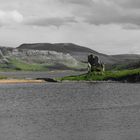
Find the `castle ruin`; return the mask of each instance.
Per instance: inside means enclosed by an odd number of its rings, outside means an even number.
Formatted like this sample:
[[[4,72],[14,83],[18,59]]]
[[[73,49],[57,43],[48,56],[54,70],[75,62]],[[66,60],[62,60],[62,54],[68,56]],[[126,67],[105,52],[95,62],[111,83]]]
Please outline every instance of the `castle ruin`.
[[[89,55],[88,56],[88,72],[101,72],[101,73],[105,71],[105,65],[100,61],[98,56],[93,56],[95,55],[91,54]]]

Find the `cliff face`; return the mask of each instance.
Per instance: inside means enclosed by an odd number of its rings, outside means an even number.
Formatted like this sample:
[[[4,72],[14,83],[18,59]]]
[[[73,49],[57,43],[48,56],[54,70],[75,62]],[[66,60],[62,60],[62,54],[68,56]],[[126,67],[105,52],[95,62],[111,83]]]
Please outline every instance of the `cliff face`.
[[[56,52],[55,51],[39,50],[35,50],[19,49],[12,49],[14,50],[9,53],[8,53],[7,57],[12,57],[17,58],[29,63],[47,64],[53,64],[58,63],[71,66],[76,66],[80,63],[78,61],[69,54],[65,54]]]
[[[56,67],[55,66],[59,67],[59,70],[61,66],[63,70],[63,67],[72,68],[80,68],[82,63],[78,61],[73,57],[70,54],[66,53],[59,52],[46,50],[37,50],[29,49],[7,48],[0,48],[0,63],[2,64],[7,63],[10,61],[8,60],[14,59],[19,60],[26,63],[31,64],[40,64],[52,67]]]

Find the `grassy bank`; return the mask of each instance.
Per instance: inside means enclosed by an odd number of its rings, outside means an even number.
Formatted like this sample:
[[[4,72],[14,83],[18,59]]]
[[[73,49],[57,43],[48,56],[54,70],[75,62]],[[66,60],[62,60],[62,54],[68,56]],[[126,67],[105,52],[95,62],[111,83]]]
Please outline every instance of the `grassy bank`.
[[[9,62],[4,64],[0,64],[0,71],[47,71],[48,69],[46,65],[36,64],[31,64],[20,60],[14,59],[9,59]]]
[[[0,80],[7,79],[7,77],[5,76],[0,76]]]
[[[137,79],[137,80],[140,80],[140,79],[138,79],[140,77],[140,69],[135,69],[133,70],[129,70],[113,71],[107,71],[103,73],[104,74],[94,72],[90,73],[82,74],[84,75],[73,76],[65,77],[61,79],[62,81],[66,80],[75,81],[105,81],[110,80],[119,81],[128,80],[132,80],[132,81]]]

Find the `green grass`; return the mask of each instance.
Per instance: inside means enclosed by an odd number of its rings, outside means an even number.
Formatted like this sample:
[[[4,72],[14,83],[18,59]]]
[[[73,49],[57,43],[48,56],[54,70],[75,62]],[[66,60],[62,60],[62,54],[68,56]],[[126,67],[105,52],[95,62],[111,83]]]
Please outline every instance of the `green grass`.
[[[31,64],[20,60],[14,59],[10,59],[8,63],[9,64],[0,64],[0,71],[44,71],[48,70],[47,66],[39,64]]]
[[[133,70],[129,70],[113,71],[107,71],[101,74],[102,73],[91,72],[93,73],[88,73],[76,76],[70,76],[61,78],[61,81],[67,80],[74,81],[100,81],[113,80],[120,81],[122,79],[129,77],[129,76],[140,75],[140,69],[135,69]]]
[[[7,77],[5,76],[0,75],[0,80],[7,79]]]

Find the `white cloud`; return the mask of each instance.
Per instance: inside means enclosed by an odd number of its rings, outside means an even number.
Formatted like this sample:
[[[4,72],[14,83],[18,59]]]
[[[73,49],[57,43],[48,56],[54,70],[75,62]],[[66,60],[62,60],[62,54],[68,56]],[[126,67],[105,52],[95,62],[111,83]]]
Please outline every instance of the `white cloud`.
[[[0,25],[4,26],[5,25],[9,25],[13,24],[20,23],[23,21],[23,15],[17,11],[16,10],[10,11],[6,11],[0,10]]]

